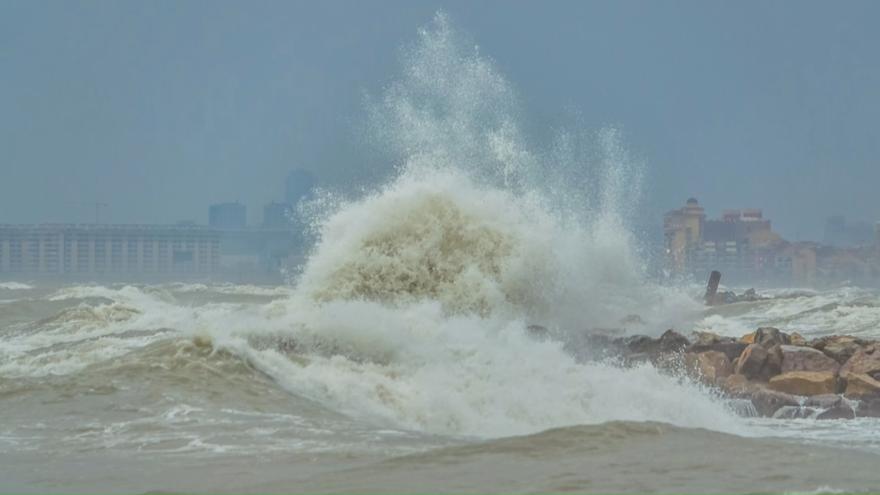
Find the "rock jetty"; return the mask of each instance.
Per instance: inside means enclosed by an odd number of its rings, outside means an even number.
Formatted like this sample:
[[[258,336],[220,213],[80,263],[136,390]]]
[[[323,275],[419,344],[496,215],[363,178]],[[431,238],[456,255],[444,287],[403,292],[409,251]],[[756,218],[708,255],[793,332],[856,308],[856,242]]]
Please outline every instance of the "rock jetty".
[[[771,327],[763,327],[739,338],[721,336],[710,332],[694,332],[690,338],[670,329],[657,338],[641,335],[615,338],[596,336],[590,342],[610,351],[605,355],[615,355],[628,365],[650,362],[667,373],[687,376],[712,388],[725,397],[750,402],[752,413],[770,417],[811,417],[819,419],[834,419],[864,417],[880,417],[880,341],[863,339],[845,335],[824,337],[808,341],[797,333],[786,333]]]

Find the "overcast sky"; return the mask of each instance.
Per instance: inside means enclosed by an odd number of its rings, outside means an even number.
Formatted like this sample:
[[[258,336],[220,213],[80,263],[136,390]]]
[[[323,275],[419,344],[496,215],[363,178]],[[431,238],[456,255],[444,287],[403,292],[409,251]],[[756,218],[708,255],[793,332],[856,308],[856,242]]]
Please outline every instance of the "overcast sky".
[[[103,219],[118,223],[206,221],[209,203],[239,199],[248,206],[250,221],[257,223],[265,202],[282,199],[284,176],[292,167],[310,168],[325,184],[344,180],[356,171],[363,152],[355,131],[364,118],[363,95],[380,93],[395,77],[401,50],[440,8],[493,60],[519,93],[530,130],[554,127],[574,113],[585,127],[620,126],[631,152],[647,163],[646,216],[679,206],[689,195],[697,196],[713,216],[725,208],[761,207],[783,235],[792,239],[820,238],[824,219],[833,213],[868,222],[880,218],[880,2],[711,2],[707,1],[439,2],[394,1],[306,2],[101,2],[5,0],[0,9],[0,223],[94,220],[94,201],[109,203]]]

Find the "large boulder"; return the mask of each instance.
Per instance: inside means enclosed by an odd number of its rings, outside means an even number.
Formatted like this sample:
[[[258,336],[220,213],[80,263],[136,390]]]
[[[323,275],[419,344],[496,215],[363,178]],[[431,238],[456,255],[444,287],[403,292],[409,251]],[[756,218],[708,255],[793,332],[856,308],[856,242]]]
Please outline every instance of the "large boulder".
[[[880,381],[873,378],[869,375],[861,373],[849,373],[846,378],[846,382],[845,397],[852,399],[857,399],[880,398]]]
[[[804,406],[820,409],[829,409],[838,406],[844,402],[842,395],[834,394],[821,394],[808,397],[804,402]]]
[[[684,336],[670,328],[660,336],[658,340],[660,350],[663,352],[680,352],[690,344],[689,340]]]
[[[718,386],[727,394],[734,397],[747,397],[755,387],[755,384],[751,383],[743,374],[733,374],[725,378],[717,380]]]
[[[736,340],[734,338],[722,336],[721,335],[706,331],[693,331],[691,337],[692,345],[711,345],[720,342]]]
[[[840,370],[841,377],[846,378],[850,373],[865,374],[875,379],[880,379],[880,345],[875,344],[871,344],[856,351]]]
[[[836,361],[840,364],[844,364],[859,350],[871,342],[851,336],[841,335],[834,335],[832,336],[827,336],[812,340],[809,345],[814,348],[821,351]]]
[[[782,356],[781,346],[775,346],[768,349],[761,345],[756,343],[746,347],[736,362],[735,373],[740,374],[751,380],[755,380],[766,381],[781,372]]]
[[[535,324],[530,324],[526,328],[528,335],[532,337],[542,341],[547,339],[550,335],[550,331],[544,326]]]
[[[843,395],[834,394],[821,394],[808,397],[803,401],[803,408],[813,411],[815,419],[852,419],[856,416],[854,406],[848,401],[844,400]],[[804,417],[812,417],[808,415]]]
[[[726,337],[708,332],[695,332],[693,342],[686,350],[686,352],[698,354],[709,351],[715,351],[724,353],[731,362],[739,356],[748,345],[743,343],[732,337]]]
[[[770,389],[763,386],[755,386],[750,393],[750,397],[756,411],[763,416],[771,417],[780,409],[787,406],[796,407],[800,405],[800,400],[795,396],[791,394]]]
[[[630,354],[644,354],[652,357],[660,354],[680,352],[691,343],[687,338],[671,329],[664,332],[658,339],[643,335],[639,335],[628,338],[624,340],[623,345]]]
[[[806,396],[835,393],[837,388],[837,377],[835,373],[827,371],[820,371],[816,372],[808,371],[792,371],[775,376],[771,378],[768,385],[770,389],[777,391],[795,395]]]
[[[834,394],[821,394],[808,397],[804,402],[804,407],[820,411],[815,417],[815,419],[852,419],[856,417],[855,409],[850,401],[845,401],[842,395]]]
[[[842,402],[834,406],[823,411],[816,416],[816,419],[854,419],[856,416],[856,411],[851,405],[845,402]]]
[[[859,401],[856,413],[858,417],[880,417],[880,398],[872,398]]]
[[[830,371],[836,374],[841,366],[837,362],[820,351],[809,347],[796,346],[792,345],[780,345],[783,357],[782,360],[781,372],[786,373],[792,371]]]
[[[815,415],[815,419],[854,419],[856,416],[855,408],[851,401],[845,400],[842,395],[834,394],[821,394],[808,397],[804,402],[804,407],[819,412]]]
[[[733,366],[728,358],[724,353],[716,351],[707,351],[699,353],[689,353],[685,354],[685,364],[688,370],[694,372],[698,378],[709,384],[715,384],[733,373]]]
[[[754,333],[754,343],[764,346],[766,349],[777,345],[790,345],[791,341],[790,336],[773,327],[761,327]]]

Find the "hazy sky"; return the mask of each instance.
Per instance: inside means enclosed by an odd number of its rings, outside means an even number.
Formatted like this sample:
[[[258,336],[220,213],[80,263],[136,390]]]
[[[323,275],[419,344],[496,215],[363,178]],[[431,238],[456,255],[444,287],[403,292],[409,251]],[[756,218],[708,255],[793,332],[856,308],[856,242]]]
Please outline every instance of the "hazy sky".
[[[557,126],[575,113],[585,127],[620,126],[632,153],[647,163],[646,206],[658,215],[694,194],[714,216],[723,208],[762,207],[782,234],[792,239],[820,238],[825,216],[841,213],[854,220],[880,221],[880,2],[690,2],[674,1],[472,2],[361,1],[339,2],[144,2],[8,1],[0,2],[0,222],[92,221],[95,200],[110,204],[104,219],[114,222],[169,222],[190,219],[205,223],[209,203],[238,199],[248,205],[250,221],[259,222],[264,203],[282,197],[284,176],[291,167],[309,168],[324,182],[340,181],[358,167],[363,152],[355,137],[366,93],[377,94],[396,77],[401,46],[411,42],[439,8],[490,57],[518,91],[531,129]]]

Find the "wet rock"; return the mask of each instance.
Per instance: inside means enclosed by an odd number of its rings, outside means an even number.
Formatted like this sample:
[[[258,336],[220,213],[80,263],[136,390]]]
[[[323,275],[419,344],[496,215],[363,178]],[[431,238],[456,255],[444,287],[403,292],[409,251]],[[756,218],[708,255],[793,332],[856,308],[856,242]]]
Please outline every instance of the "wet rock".
[[[767,359],[767,350],[756,344],[750,344],[743,352],[738,359],[736,365],[735,374],[742,375],[750,379],[756,378],[760,373]]]
[[[529,335],[534,338],[541,340],[544,340],[548,338],[550,334],[548,329],[544,326],[538,325],[532,324],[534,325],[528,325],[526,329]]]
[[[860,373],[849,373],[846,377],[846,384],[845,397],[852,399],[857,399],[880,398],[880,380],[877,380],[866,374]]]
[[[692,370],[697,376],[701,380],[709,384],[715,384],[719,380],[731,375],[733,371],[733,367],[729,359],[724,353],[716,351],[707,351],[699,353],[689,353],[685,354],[684,362],[688,370]]]
[[[880,398],[876,398],[874,399],[868,399],[859,401],[856,410],[856,417],[880,417]]]
[[[731,341],[736,340],[731,337],[727,337],[716,334],[712,332],[704,331],[694,331],[692,334],[692,346],[701,345],[711,345],[720,342]]]
[[[660,337],[656,339],[643,335],[638,335],[624,339],[624,347],[632,354],[645,354],[649,356],[655,356],[664,353],[680,352],[690,344],[687,338],[671,329],[663,333]]]
[[[564,349],[570,354],[579,362],[599,360],[613,358],[624,355],[625,351],[625,347],[621,339],[608,335],[591,331],[571,334],[564,334]]]
[[[740,301],[751,302],[766,299],[765,297],[759,296],[754,288],[750,288],[745,291],[741,296],[739,296]]]
[[[745,417],[756,417],[760,415],[755,408],[751,400],[746,398],[733,398],[728,401],[728,405],[735,414]]]
[[[718,384],[721,389],[729,395],[735,397],[745,397],[756,387],[743,374],[733,374],[725,378],[718,380]]]
[[[807,341],[803,336],[797,332],[792,332],[790,336],[791,345],[800,346],[807,346]]]
[[[790,345],[791,341],[790,336],[773,327],[761,327],[755,332],[754,339],[754,343],[761,345],[768,348],[778,345]]]
[[[661,335],[660,340],[659,338],[660,349],[665,352],[677,352],[682,350],[690,344],[689,340],[684,336],[671,329],[669,329]]]
[[[781,372],[786,373],[792,371],[829,371],[836,374],[841,366],[833,359],[827,356],[822,352],[810,347],[805,347],[790,345],[780,345],[783,357],[782,360]]]
[[[875,344],[871,344],[856,351],[840,370],[841,377],[846,378],[849,373],[865,374],[875,379],[880,379],[880,346]]]
[[[829,408],[823,408],[808,406],[783,406],[772,415],[777,419],[855,419],[856,415],[855,409],[846,402],[841,402]]]
[[[739,341],[732,337],[725,337],[709,332],[695,332],[694,337],[694,341],[686,350],[686,352],[693,353],[700,353],[710,351],[715,351],[724,353],[731,362],[738,358],[739,356],[748,345]]]
[[[736,364],[735,373],[744,375],[747,379],[766,381],[781,372],[782,355],[781,346],[776,346],[768,349],[761,345],[757,344],[750,344],[743,352],[738,359]]]
[[[768,385],[770,389],[777,391],[795,395],[806,396],[835,393],[837,386],[837,377],[835,373],[824,371],[815,372],[807,371],[792,371],[772,377]]]
[[[622,347],[626,352],[631,354],[642,353],[647,353],[654,350],[658,347],[656,340],[646,335],[634,335],[636,336],[627,337],[619,341],[622,345]]]
[[[845,402],[840,402],[840,403],[820,413],[815,418],[821,420],[832,419],[854,419],[856,416],[856,412],[852,406]]]
[[[756,332],[751,332],[753,333],[746,334],[742,336],[739,340],[739,342],[746,344],[751,344],[755,343],[755,338]]]
[[[751,400],[757,411],[760,415],[765,416],[772,417],[776,411],[786,406],[800,407],[800,403],[799,399],[793,395],[783,392],[769,389],[762,386],[757,386],[751,393]]]
[[[775,412],[772,417],[775,419],[801,419],[810,418],[820,414],[820,411],[815,408],[800,406],[783,406]]]
[[[721,352],[725,354],[731,362],[737,359],[741,355],[748,345],[740,342],[723,342],[709,347],[707,350],[711,350]]]
[[[630,326],[639,325],[643,326],[645,324],[641,317],[637,314],[630,314],[621,319],[620,323],[625,326]]]
[[[658,370],[674,375],[685,369],[684,360],[684,354],[673,352],[671,353],[662,353],[652,357],[651,362]]]
[[[836,361],[840,364],[844,364],[859,350],[871,342],[851,336],[826,336],[812,341],[808,344],[813,348],[821,351]]]
[[[646,363],[651,363],[659,357],[659,355],[653,355],[646,353],[642,352],[640,353],[628,353],[624,355],[622,361],[624,365],[629,366],[633,366]]]
[[[833,394],[823,394],[811,396],[807,398],[804,403],[804,407],[809,407],[820,411],[815,419],[852,419],[856,417],[855,409],[850,401],[844,400],[843,395]]]
[[[712,305],[729,304],[739,302],[739,296],[735,292],[731,291],[723,291],[716,294],[712,299]]]
[[[767,379],[781,373],[783,354],[782,355],[781,344],[768,348],[768,358],[763,371]]]
[[[767,297],[758,295],[754,288],[750,288],[740,295],[732,291],[724,291],[713,294],[707,293],[706,297],[708,305],[713,305],[730,304],[742,302],[753,302],[767,299]]]
[[[844,402],[843,397],[837,394],[821,394],[808,397],[804,403],[805,406],[821,409],[830,409],[836,407]]]

